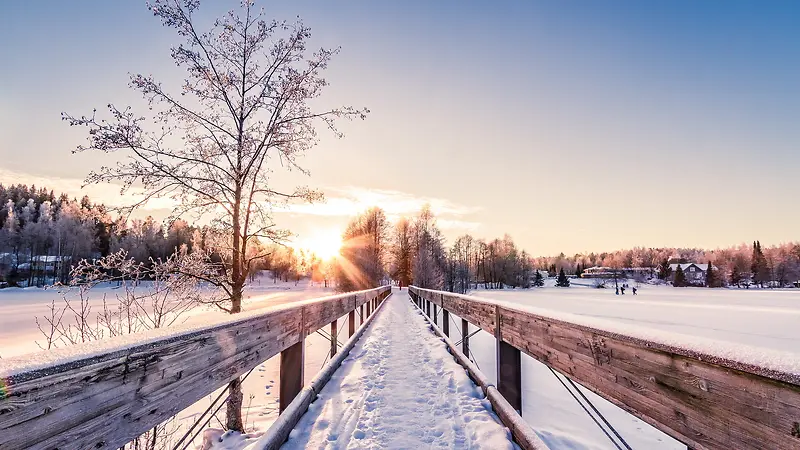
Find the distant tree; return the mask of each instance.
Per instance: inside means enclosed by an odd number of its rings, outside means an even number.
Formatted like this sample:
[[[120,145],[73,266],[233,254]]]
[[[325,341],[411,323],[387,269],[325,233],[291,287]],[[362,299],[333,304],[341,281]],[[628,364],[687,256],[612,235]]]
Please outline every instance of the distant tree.
[[[394,226],[391,239],[391,248],[390,250],[392,262],[392,277],[396,280],[403,286],[409,286],[412,281],[412,264],[413,258],[412,237],[412,227],[407,218],[400,218]]]
[[[385,273],[384,258],[388,251],[388,223],[384,211],[377,207],[373,207],[351,220],[343,235],[343,244],[338,262],[337,287],[340,291],[355,291],[379,286]]]
[[[739,288],[743,277],[739,269],[736,265],[734,265],[731,271],[730,276],[730,285],[735,285]]]
[[[675,270],[675,273],[673,283],[673,287],[683,287],[687,286],[687,284],[684,272],[680,264],[679,264]]]
[[[708,266],[706,273],[706,278],[705,283],[706,287],[710,287],[712,288],[720,286],[720,282],[717,278],[717,275],[710,260]]]
[[[569,287],[570,285],[570,281],[568,277],[567,277],[563,268],[562,266],[558,275],[556,283],[556,286],[561,287]]]
[[[762,287],[763,287],[765,282],[769,281],[771,278],[771,271],[766,257],[765,256],[761,246],[760,241],[755,241],[753,245],[753,252],[751,260],[751,265],[752,281]]]
[[[540,271],[538,269],[534,271],[534,275],[533,286],[536,287],[543,287],[544,285],[544,279]]]
[[[425,205],[415,219],[413,226],[413,238],[414,258],[412,268],[414,284],[419,287],[431,289],[440,289],[444,287],[447,259],[444,244],[444,239],[429,205]]]
[[[580,278],[584,271],[584,268],[582,264],[578,263],[576,266],[575,275],[576,277]]]
[[[659,266],[658,278],[662,280],[667,280],[670,276],[672,271],[670,267],[669,261],[668,259],[664,259]]]

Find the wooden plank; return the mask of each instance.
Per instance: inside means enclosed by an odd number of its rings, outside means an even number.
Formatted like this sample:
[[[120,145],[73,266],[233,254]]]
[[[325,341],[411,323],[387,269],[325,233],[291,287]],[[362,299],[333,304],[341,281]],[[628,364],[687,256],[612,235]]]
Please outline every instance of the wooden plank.
[[[693,448],[724,449],[741,448],[800,449],[800,386],[783,380],[792,374],[775,374],[771,377],[762,369],[666,346],[505,308],[500,308],[502,340],[572,378],[602,396]]]
[[[119,447],[272,356],[301,339],[299,309],[274,312],[232,324],[209,329],[145,345],[48,368],[14,375],[7,379],[7,394],[0,402],[0,448],[94,448],[98,446]]]
[[[462,353],[468,357],[470,356],[469,349],[469,323],[466,319],[462,319],[461,323],[462,343]]]
[[[334,320],[330,325],[331,342],[330,353],[330,358],[334,358],[337,352],[338,348],[338,321]]]
[[[309,334],[327,325],[348,313],[352,306],[352,297],[337,297],[330,299],[326,299],[323,301],[305,305],[305,328]]]
[[[355,325],[355,309],[351,311],[350,311],[348,315],[348,337],[352,337],[355,333],[356,328]]]
[[[515,410],[522,413],[522,385],[521,362],[521,351],[508,343],[498,339],[497,344],[497,389]]]
[[[305,343],[303,339],[281,352],[279,380],[279,412],[283,413],[303,388],[304,382],[304,355]]]

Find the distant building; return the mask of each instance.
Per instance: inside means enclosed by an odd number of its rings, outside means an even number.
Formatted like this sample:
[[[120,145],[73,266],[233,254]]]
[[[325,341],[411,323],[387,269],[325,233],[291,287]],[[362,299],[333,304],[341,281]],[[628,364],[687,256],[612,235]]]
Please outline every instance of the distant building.
[[[704,284],[706,279],[706,273],[708,270],[708,264],[685,263],[683,264],[670,264],[670,272],[669,281],[673,282],[677,268],[680,266],[684,274],[686,282],[690,284]]]

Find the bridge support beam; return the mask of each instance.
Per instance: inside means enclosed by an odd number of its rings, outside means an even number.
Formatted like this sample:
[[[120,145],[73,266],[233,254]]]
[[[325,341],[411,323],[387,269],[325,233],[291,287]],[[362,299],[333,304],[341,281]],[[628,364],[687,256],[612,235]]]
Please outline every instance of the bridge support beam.
[[[279,389],[279,412],[282,413],[303,388],[304,380],[304,356],[305,340],[302,336],[300,341],[284,350],[280,352]]]
[[[449,311],[443,308],[442,310],[443,322],[443,326],[442,326],[444,334],[448,337],[449,337]]]
[[[462,319],[461,323],[462,341],[462,353],[469,359],[469,324],[466,319]]]
[[[338,349],[338,341],[337,337],[338,333],[338,319],[333,321],[330,325],[331,343],[330,356],[332,360],[335,356]]]
[[[497,343],[497,378],[498,382],[497,387],[501,395],[508,401],[511,406],[521,414],[522,410],[521,367],[521,354],[520,350],[498,338]]]

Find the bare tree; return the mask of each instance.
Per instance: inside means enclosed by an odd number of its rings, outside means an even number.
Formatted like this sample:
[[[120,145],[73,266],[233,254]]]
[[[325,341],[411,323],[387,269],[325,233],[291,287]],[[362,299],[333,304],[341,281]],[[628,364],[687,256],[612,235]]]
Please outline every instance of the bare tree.
[[[176,202],[172,217],[191,215],[212,218],[216,227],[227,231],[224,274],[203,279],[225,292],[226,306],[220,306],[232,314],[241,311],[242,294],[250,268],[265,254],[248,254],[248,247],[257,239],[282,241],[288,233],[278,229],[272,219],[271,208],[278,202],[296,200],[315,201],[321,194],[305,187],[283,190],[271,185],[269,175],[276,165],[307,174],[296,159],[318,143],[316,127],[322,125],[341,137],[336,125],[337,119],[365,118],[369,110],[346,107],[315,110],[309,102],[319,97],[328,83],[321,75],[339,49],[320,49],[311,54],[306,47],[312,32],[302,22],[290,23],[265,20],[263,11],[258,11],[250,0],[243,1],[240,9],[216,20],[210,30],[203,32],[197,28],[194,16],[200,0],[156,0],[147,7],[166,27],[173,28],[185,42],[171,49],[174,62],[188,73],[181,90],[169,90],[151,76],[138,74],[131,77],[130,87],[141,93],[151,106],[146,115],[139,115],[129,107],[108,106],[109,118],[104,120],[95,114],[77,117],[65,113],[62,118],[74,126],[86,126],[89,131],[89,143],[75,150],[118,153],[127,158],[115,166],[102,168],[87,177],[87,183],[122,182],[124,191],[141,187],[142,199],[126,209],[132,210],[156,198],[170,198]],[[241,405],[242,395],[238,379],[231,383],[227,427],[242,431]]]

